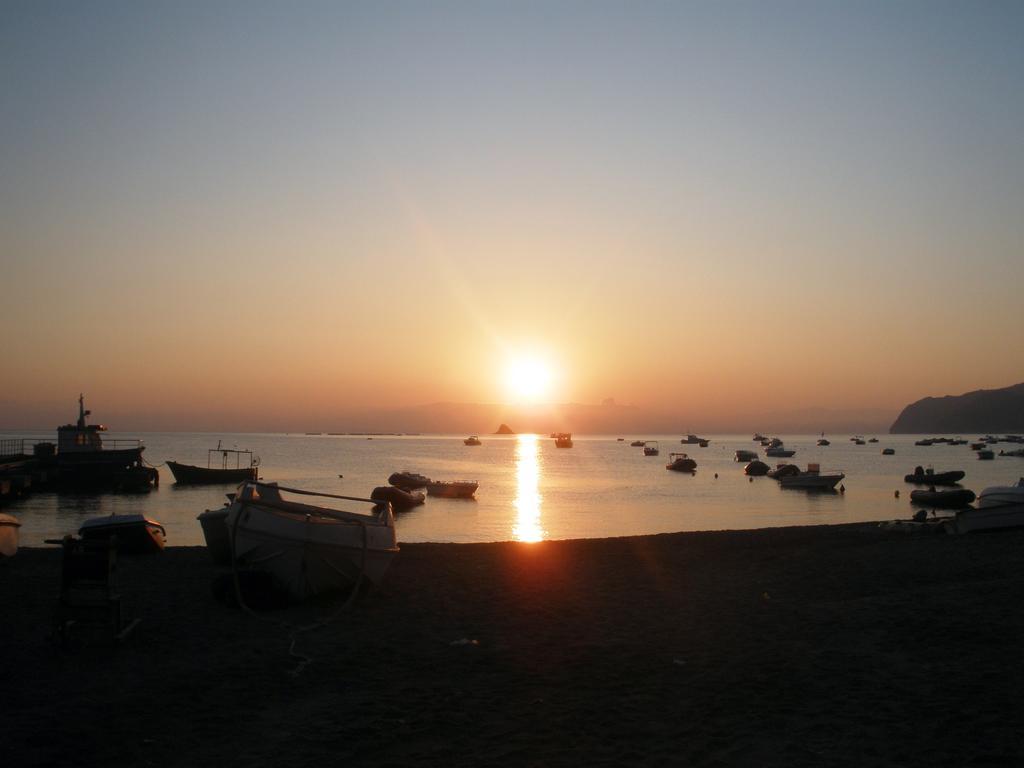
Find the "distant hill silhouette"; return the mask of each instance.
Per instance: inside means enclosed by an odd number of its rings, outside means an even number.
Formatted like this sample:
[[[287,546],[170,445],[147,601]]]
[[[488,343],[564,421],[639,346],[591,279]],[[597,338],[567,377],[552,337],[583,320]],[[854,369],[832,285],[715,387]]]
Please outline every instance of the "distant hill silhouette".
[[[499,435],[512,435],[516,433],[506,424],[502,423],[499,427],[494,434]]]
[[[889,433],[918,434],[1009,433],[1024,432],[1024,383],[1000,389],[975,391],[956,396],[928,397],[906,406],[889,429]]]

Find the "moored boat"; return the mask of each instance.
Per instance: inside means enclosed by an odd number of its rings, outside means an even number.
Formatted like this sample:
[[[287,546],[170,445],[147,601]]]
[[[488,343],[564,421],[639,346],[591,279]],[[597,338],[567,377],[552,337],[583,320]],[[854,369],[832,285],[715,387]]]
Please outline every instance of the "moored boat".
[[[749,476],[762,476],[767,475],[770,470],[769,466],[765,463],[759,460],[753,460],[744,467],[744,473]]]
[[[218,441],[218,447],[208,450],[207,467],[184,464],[170,460],[166,462],[177,484],[237,484],[249,480],[256,480],[260,461],[250,450],[224,449]],[[220,465],[216,467],[215,456]]]
[[[473,481],[432,481],[426,487],[426,491],[428,495],[446,498],[472,498],[478,488],[478,483]]]
[[[364,578],[379,586],[398,550],[393,514],[390,504],[366,499],[319,493],[250,481],[241,485],[227,512],[226,523],[235,564],[268,571],[293,599],[300,600],[318,594],[341,590],[357,584]],[[368,513],[340,510],[296,502],[282,497],[281,491],[305,496],[336,499],[373,505]]]
[[[478,446],[482,445],[482,443],[478,436],[472,435],[463,440],[465,446]]]
[[[993,450],[989,449],[984,449],[977,451],[977,458],[980,460],[993,460],[995,455]]]
[[[783,477],[796,475],[800,474],[800,469],[796,464],[781,463],[776,466],[776,468],[767,472],[767,476],[780,481]]]
[[[792,475],[781,477],[779,481],[782,488],[809,490],[832,490],[846,476],[842,471],[834,470],[822,473],[818,463],[809,463],[807,471]]]
[[[958,509],[966,507],[976,499],[973,491],[966,489],[936,490],[933,488],[928,490],[915,490],[911,492],[910,497],[911,503],[931,508]]]
[[[749,462],[757,459],[758,455],[756,451],[743,450],[741,449],[736,451],[734,460],[737,462]]]
[[[659,446],[658,441],[646,441],[644,445],[643,450],[644,456],[659,456]]]
[[[695,471],[697,467],[697,463],[685,453],[678,453],[672,452],[669,457],[671,461],[666,465],[666,469],[674,471],[689,472]]]
[[[389,502],[396,513],[425,503],[425,494],[421,491],[406,491],[390,485],[375,487],[369,497],[375,501]]]
[[[418,490],[424,488],[431,482],[430,478],[420,474],[408,471],[394,472],[388,477],[388,484],[406,491]]]
[[[882,449],[881,454],[884,455],[895,455],[895,449],[891,448],[892,447],[889,447]]]
[[[795,454],[795,450],[786,449],[781,443],[777,446],[770,447],[765,450],[765,455],[768,457],[786,458],[791,457]]]
[[[643,447],[645,443],[645,441],[639,440],[635,440],[630,443],[631,448],[632,447]]]
[[[937,485],[952,485],[956,483],[965,476],[965,472],[957,470],[942,472],[934,472],[932,468],[924,469],[918,465],[912,474],[905,475],[905,482],[916,484]]]
[[[571,433],[554,433],[556,447],[563,448],[569,448],[573,447],[573,442]]]
[[[145,465],[142,456],[144,448],[140,439],[118,439],[104,440],[100,434],[108,430],[103,424],[87,424],[86,419],[92,412],[84,408],[84,395],[80,394],[78,422],[58,427],[57,445],[42,443],[35,446],[36,453],[44,467],[51,465],[56,469],[55,478],[58,485],[64,488],[78,490],[148,491],[159,482],[158,470]]]
[[[87,519],[78,530],[82,539],[108,539],[116,536],[116,548],[120,554],[148,554],[162,551],[166,544],[166,531],[162,525],[139,514],[115,515]]]

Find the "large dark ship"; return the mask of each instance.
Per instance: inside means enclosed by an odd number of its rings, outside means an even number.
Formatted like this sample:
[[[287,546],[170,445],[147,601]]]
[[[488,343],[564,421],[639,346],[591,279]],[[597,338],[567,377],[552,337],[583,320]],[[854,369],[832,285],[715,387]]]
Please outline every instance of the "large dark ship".
[[[33,454],[43,468],[53,468],[53,480],[62,489],[85,490],[148,491],[160,481],[157,469],[145,465],[142,455],[144,448],[140,439],[111,439],[104,441],[102,434],[107,428],[101,424],[86,424],[86,417],[92,413],[84,408],[84,396],[80,395],[78,422],[58,427],[57,444],[41,443],[35,445]]]

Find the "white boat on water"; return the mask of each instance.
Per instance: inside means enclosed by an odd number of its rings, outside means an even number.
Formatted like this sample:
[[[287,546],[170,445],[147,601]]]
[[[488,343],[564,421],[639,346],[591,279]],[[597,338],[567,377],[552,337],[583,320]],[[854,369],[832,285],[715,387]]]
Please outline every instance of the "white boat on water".
[[[845,477],[844,473],[837,471],[832,471],[824,473],[820,472],[820,465],[816,463],[810,463],[806,472],[800,473],[779,478],[779,483],[782,488],[813,490],[833,490],[838,483]]]
[[[301,600],[313,595],[348,588],[363,578],[376,585],[380,583],[398,550],[393,514],[390,504],[367,499],[316,493],[257,482],[242,483],[227,511],[225,522],[234,559],[237,564],[270,572],[294,599]],[[369,513],[350,512],[300,503],[282,497],[281,491],[291,494],[338,499],[374,505]]]
[[[962,533],[977,531],[1024,527],[1024,478],[1021,478],[1015,486],[995,486],[984,489],[978,497],[975,507],[961,510],[950,524],[948,529],[953,532]]]

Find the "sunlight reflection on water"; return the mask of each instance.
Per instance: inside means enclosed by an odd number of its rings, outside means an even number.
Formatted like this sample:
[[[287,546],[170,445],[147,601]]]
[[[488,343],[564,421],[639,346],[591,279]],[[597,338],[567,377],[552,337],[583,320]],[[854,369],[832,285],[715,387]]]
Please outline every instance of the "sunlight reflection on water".
[[[516,469],[517,493],[513,503],[516,511],[516,517],[512,532],[516,540],[524,542],[536,542],[544,539],[544,532],[540,524],[541,504],[542,497],[539,491],[540,463],[538,455],[537,435],[518,435],[516,447]]]

